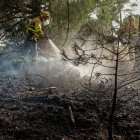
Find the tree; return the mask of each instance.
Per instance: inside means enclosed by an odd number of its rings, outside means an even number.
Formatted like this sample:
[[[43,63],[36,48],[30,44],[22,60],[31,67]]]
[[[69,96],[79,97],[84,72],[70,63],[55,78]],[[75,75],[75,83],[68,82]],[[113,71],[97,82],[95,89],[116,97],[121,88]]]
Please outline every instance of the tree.
[[[140,78],[137,74],[140,72],[136,71],[138,72],[132,70],[132,67],[130,71],[127,71],[128,67],[129,59],[125,59],[129,57],[129,53],[133,53],[134,49],[135,50],[136,46],[132,45],[128,53],[127,49],[130,43],[126,43],[125,45],[120,45],[121,37],[120,35],[116,36],[111,32],[112,26],[112,21],[115,20],[119,21],[121,27],[122,23],[122,19],[121,12],[123,7],[124,6],[122,5],[129,1],[123,1],[124,3],[120,5],[120,1],[114,1],[112,2],[116,2],[118,11],[115,12],[117,16],[110,15],[111,11],[113,10],[112,7],[107,8],[106,4],[104,4],[112,1],[103,1],[99,4],[102,4],[101,9],[98,9],[97,15],[98,19],[89,21],[86,25],[81,28],[81,42],[86,42],[88,37],[93,38],[89,41],[93,41],[93,45],[92,43],[93,48],[85,50],[81,48],[84,43],[82,43],[80,47],[76,44],[73,46],[75,54],[76,54],[74,58],[69,58],[65,52],[64,51],[64,55],[67,59],[78,62],[78,64],[84,64],[82,63],[90,64],[92,65],[91,76],[90,74],[89,81],[89,85],[86,89],[90,89],[91,84],[91,80],[97,75],[95,66],[100,66],[104,69],[105,68],[111,69],[110,73],[101,73],[100,75],[104,76],[105,75],[112,75],[114,80],[114,85],[113,87],[114,91],[111,103],[111,109],[109,118],[108,137],[109,140],[113,140],[113,128],[115,113],[116,112],[117,100],[118,93],[122,92],[123,91],[119,91],[124,87],[133,83],[140,80]],[[124,68],[123,66],[123,71],[119,70],[123,65],[127,66]],[[126,42],[130,42],[130,37],[129,39],[128,37]],[[111,61],[110,64],[107,64],[106,61]],[[115,56],[112,58],[109,56],[111,55]],[[97,52],[101,52],[98,54],[97,56]],[[130,36],[130,31],[129,34]]]
[[[64,43],[67,42],[65,41],[69,42],[69,41],[72,37],[79,29],[83,24],[87,22],[88,18],[88,16],[87,15],[93,11],[96,6],[96,2],[99,2],[96,0],[85,0],[87,1],[79,0],[49,0],[45,2],[48,2],[49,4],[49,10],[51,11],[52,19],[52,25],[49,33],[50,37],[54,39],[54,40],[58,46],[63,46],[61,45],[65,44],[66,47],[68,45]]]
[[[48,29],[48,33],[51,39],[52,38],[53,38],[55,42],[61,45],[68,39],[69,35],[72,36],[69,34],[74,32],[74,33],[79,29],[82,24],[86,22],[88,18],[87,14],[88,14],[93,11],[93,10],[96,5],[96,0],[90,0],[84,1],[80,0],[76,1],[62,0],[27,0],[19,1],[16,0],[12,1],[2,1],[2,3],[0,7],[1,21],[1,26],[0,28],[3,29],[9,28],[9,26],[13,26],[15,22],[28,18],[32,18],[38,15],[42,8],[41,5],[44,5],[45,9],[48,9],[51,13],[52,21],[51,25]]]

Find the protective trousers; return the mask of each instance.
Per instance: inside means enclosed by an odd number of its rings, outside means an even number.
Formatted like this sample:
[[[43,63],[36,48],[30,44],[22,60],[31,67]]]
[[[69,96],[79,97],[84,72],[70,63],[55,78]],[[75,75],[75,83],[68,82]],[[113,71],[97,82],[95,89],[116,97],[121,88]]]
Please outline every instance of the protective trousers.
[[[37,52],[37,46],[38,46],[36,42],[34,42],[31,40],[27,40],[29,39],[25,40],[25,54],[28,60],[32,62],[37,62],[38,53]]]

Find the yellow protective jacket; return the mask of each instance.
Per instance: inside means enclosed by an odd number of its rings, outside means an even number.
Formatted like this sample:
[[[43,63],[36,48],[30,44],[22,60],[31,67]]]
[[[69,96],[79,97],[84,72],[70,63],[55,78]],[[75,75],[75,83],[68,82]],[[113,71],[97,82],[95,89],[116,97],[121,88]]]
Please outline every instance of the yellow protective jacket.
[[[118,35],[123,36],[130,36],[128,35],[133,36],[137,35],[138,30],[139,26],[137,22],[134,23],[129,24],[131,23],[129,23],[122,25],[118,31],[117,32]]]
[[[25,27],[25,33],[29,33],[30,35],[38,37],[42,34],[43,34],[42,27],[42,23],[39,17],[34,18],[30,23],[28,23]]]

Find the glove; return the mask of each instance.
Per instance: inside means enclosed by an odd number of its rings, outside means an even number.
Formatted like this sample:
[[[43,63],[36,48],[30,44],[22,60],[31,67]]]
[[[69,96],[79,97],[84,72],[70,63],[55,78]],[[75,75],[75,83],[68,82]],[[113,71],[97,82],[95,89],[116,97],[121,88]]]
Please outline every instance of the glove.
[[[40,38],[41,37],[43,39],[47,39],[48,40],[49,39],[47,35],[45,34],[41,34]]]
[[[33,36],[31,39],[31,41],[34,41],[32,42],[37,43],[37,37]]]

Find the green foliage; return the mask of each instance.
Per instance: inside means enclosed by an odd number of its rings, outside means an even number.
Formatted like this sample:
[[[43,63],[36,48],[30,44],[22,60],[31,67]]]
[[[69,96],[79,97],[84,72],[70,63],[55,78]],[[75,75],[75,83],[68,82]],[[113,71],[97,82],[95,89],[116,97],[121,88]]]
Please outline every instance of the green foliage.
[[[41,11],[40,4],[44,3],[44,4],[48,3],[48,8],[51,14],[52,20],[51,25],[47,28],[49,36],[55,40],[60,42],[60,40],[63,41],[68,37],[70,36],[70,33],[76,33],[84,24],[89,23],[87,24],[88,26],[90,22],[90,27],[93,26],[92,29],[95,28],[92,31],[97,31],[102,34],[106,34],[108,35],[112,29],[112,21],[116,21],[120,22],[122,9],[123,9],[124,5],[125,4],[129,2],[129,0],[23,0],[17,1],[19,0],[10,0],[8,4],[7,0],[2,0],[2,5],[0,9],[0,14],[2,14],[1,16],[5,16],[2,20],[4,26],[9,25],[9,23],[16,21],[17,15],[21,18],[25,17],[28,13],[28,15],[33,15],[30,17],[38,16],[40,9]],[[97,20],[93,19],[90,19],[90,15],[89,14],[93,12],[97,13],[96,14],[98,19]],[[136,4],[132,4],[133,7]],[[4,21],[8,19],[8,22]],[[88,30],[86,31],[92,32],[90,31],[92,30]],[[11,11],[10,13],[7,11]],[[3,15],[2,13],[4,10]],[[16,10],[16,15],[15,13]]]
[[[72,1],[64,0],[66,1],[54,0],[48,0],[48,1],[50,4],[50,9],[52,16],[53,19],[53,23],[59,28],[63,30],[67,30],[68,25],[68,23],[72,31],[73,30],[74,30],[82,24],[86,22],[88,18],[88,14],[94,10],[96,6],[95,0],[88,0],[84,1],[82,0]]]
[[[49,11],[51,12],[52,20],[51,26],[51,30],[49,30],[49,34],[54,40],[58,44],[62,44],[65,42],[63,41],[67,39],[72,36],[73,36],[73,34],[77,32],[81,27],[81,26],[87,22],[90,16],[87,14],[90,14],[94,10],[96,6],[97,0],[60,0],[47,0],[45,1],[49,3]],[[63,43],[59,43],[62,41]]]
[[[96,36],[97,34],[101,36],[102,34],[102,36],[106,35],[104,36],[112,35],[113,31],[115,30],[113,26],[113,21],[116,21],[121,24],[122,16],[121,18],[122,11],[124,7],[125,4],[129,2],[129,0],[101,0],[103,1],[99,1],[96,5],[96,7],[94,11],[92,12],[96,14],[97,18],[98,19],[93,19],[91,18],[90,22],[87,22],[89,23],[85,25],[89,26],[87,27],[92,29],[87,31],[93,32],[93,34],[97,33]],[[83,26],[84,28],[86,27],[84,26]]]

